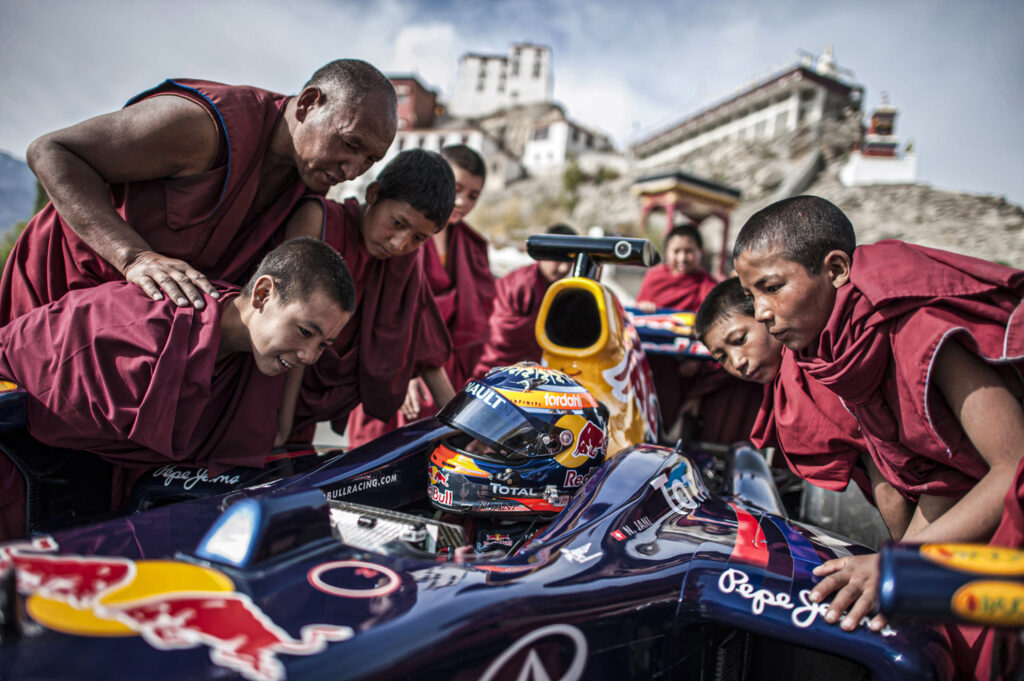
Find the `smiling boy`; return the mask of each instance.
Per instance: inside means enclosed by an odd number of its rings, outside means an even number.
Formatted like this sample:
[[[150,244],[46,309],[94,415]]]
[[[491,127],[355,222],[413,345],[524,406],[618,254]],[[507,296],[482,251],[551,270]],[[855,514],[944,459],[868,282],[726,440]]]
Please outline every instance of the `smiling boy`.
[[[754,298],[755,318],[794,353],[796,369],[834,392],[857,419],[871,455],[881,474],[905,497],[910,511],[902,539],[915,542],[988,541],[999,523],[1004,499],[1021,458],[1024,426],[1019,373],[1024,359],[1024,315],[1021,311],[1024,272],[977,259],[895,241],[856,247],[853,227],[840,209],[819,197],[801,196],[775,203],[751,217],[736,239],[733,260],[744,287]],[[811,593],[819,601],[835,593],[826,619],[850,631],[875,605],[878,571],[877,554],[829,561],[814,572],[824,578]],[[875,616],[870,627],[881,628],[884,618]]]
[[[340,333],[351,316],[355,297],[351,276],[339,253],[315,239],[294,239],[267,254],[244,289],[218,285],[221,295],[201,308],[176,306],[171,300],[151,301],[142,289],[123,281],[72,291],[59,300],[33,310],[0,329],[0,376],[15,382],[27,390],[27,429],[35,438],[51,446],[92,452],[122,468],[116,475],[125,478],[124,469],[176,462],[208,467],[213,475],[233,466],[261,467],[273,445],[277,412],[286,373],[293,367],[313,364]],[[23,533],[23,488],[17,484],[0,507],[1,534]],[[20,476],[6,457],[1,457],[0,477],[6,484]]]
[[[302,203],[287,225],[288,235],[315,235],[339,250],[352,270],[358,300],[354,318],[316,366],[289,380],[279,441],[310,443],[318,421],[330,421],[335,431],[344,433],[350,412],[360,405],[367,414],[384,421],[393,416],[405,397],[409,381],[418,374],[439,403],[445,403],[455,394],[442,366],[452,350],[449,337],[426,280],[420,248],[446,224],[455,200],[454,177],[446,161],[434,152],[414,149],[399,153],[367,188],[365,205],[351,198],[340,204],[314,196]],[[294,419],[286,409],[295,400]]]

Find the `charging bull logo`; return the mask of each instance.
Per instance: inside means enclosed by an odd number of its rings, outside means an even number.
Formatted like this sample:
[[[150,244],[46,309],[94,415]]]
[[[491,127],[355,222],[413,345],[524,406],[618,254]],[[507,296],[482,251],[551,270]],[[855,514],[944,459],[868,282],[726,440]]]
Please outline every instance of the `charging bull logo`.
[[[555,457],[556,461],[566,468],[575,469],[587,463],[600,463],[605,453],[606,439],[602,429],[587,419],[579,415],[565,415],[556,422],[556,426],[572,434],[574,440],[564,451]]]
[[[207,646],[212,663],[231,669],[254,681],[278,681],[286,676],[277,654],[309,655],[321,652],[329,641],[344,641],[354,634],[349,627],[320,624],[304,626],[297,640],[274,623],[247,595],[235,592],[233,582],[224,574],[211,568],[172,561],[130,561],[125,559],[34,553],[42,548],[39,544],[0,548],[0,570],[13,566],[18,590],[28,596],[25,607],[34,620],[52,629],[80,636],[139,635],[155,649],[170,650]],[[167,591],[172,583],[178,590]]]

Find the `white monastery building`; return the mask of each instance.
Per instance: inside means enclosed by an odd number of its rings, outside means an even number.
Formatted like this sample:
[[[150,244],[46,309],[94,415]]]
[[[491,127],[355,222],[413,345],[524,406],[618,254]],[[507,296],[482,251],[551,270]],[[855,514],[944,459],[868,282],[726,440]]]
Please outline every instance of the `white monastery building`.
[[[510,46],[508,56],[467,53],[460,58],[456,85],[448,110],[451,115],[462,117],[478,117],[502,109],[524,104],[550,102],[552,98],[553,82],[551,51],[549,47],[527,43],[514,43]]]

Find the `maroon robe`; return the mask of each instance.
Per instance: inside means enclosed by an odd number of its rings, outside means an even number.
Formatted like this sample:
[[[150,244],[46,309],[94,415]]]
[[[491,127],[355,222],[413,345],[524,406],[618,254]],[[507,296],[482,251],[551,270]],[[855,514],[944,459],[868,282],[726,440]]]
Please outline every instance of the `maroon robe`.
[[[942,344],[952,337],[988,363],[1024,369],[1024,312],[1020,311],[1024,286],[1024,272],[974,258],[890,240],[856,248],[849,283],[838,290],[834,309],[817,343],[796,354],[796,366],[836,394],[857,419],[871,455],[886,480],[912,501],[924,493],[948,496],[963,496],[989,469],[930,378],[936,356]]]
[[[718,282],[702,268],[686,274],[675,274],[666,264],[662,263],[648,269],[644,277],[636,301],[649,301],[654,303],[660,308],[670,308],[676,310],[696,311]]]
[[[462,221],[448,226],[446,261],[442,264],[432,240],[428,240],[422,250],[424,270],[438,308],[446,324],[452,343],[452,352],[443,366],[455,390],[459,391],[470,377],[480,357],[489,331],[488,322],[495,294],[495,281],[489,266],[486,240]],[[381,420],[357,408],[352,414],[348,426],[349,443],[355,447],[409,422],[400,413],[394,412],[390,418]],[[428,395],[422,405],[417,419],[433,415],[438,410]]]
[[[253,206],[274,128],[283,114],[288,97],[258,89],[191,80],[168,81],[132,99],[128,105],[162,93],[174,93],[202,104],[220,124],[221,154],[224,162],[199,175],[109,185],[114,208],[157,253],[184,260],[213,280],[242,284],[268,249],[268,243],[307,188],[297,179],[260,212]],[[28,223],[7,261],[0,287],[0,326],[34,308],[60,298],[66,291],[123,279],[123,275],[101,257],[67,226],[50,203]]]
[[[71,291],[59,300],[28,312],[0,329],[0,374],[28,390],[27,425],[30,435],[51,446],[92,452],[115,464],[115,480],[129,477],[122,468],[145,468],[155,464],[186,463],[208,467],[213,475],[233,466],[261,467],[272,448],[277,429],[277,414],[284,378],[262,375],[249,353],[233,353],[217,363],[222,309],[236,297],[237,289],[222,288],[224,295],[201,310],[177,306],[167,300],[151,301],[139,287],[122,281]],[[4,528],[8,512],[22,513],[23,499],[6,498]],[[15,475],[12,463],[4,456],[1,476]]]
[[[543,298],[550,284],[542,275],[538,264],[534,263],[517,269],[497,280],[494,308],[489,320],[489,336],[473,374],[474,377],[480,377],[493,367],[510,365],[520,361],[540,362],[542,351],[536,339],[535,326]]]
[[[373,258],[366,249],[361,234],[361,210],[358,202],[352,198],[341,204],[316,197],[324,205],[324,240],[342,254],[355,282],[357,301],[356,311],[331,348],[327,349],[316,364],[305,369],[291,440],[295,442],[310,442],[318,421],[330,421],[337,432],[344,432],[351,411],[359,404],[366,413],[386,420],[400,407],[413,374],[426,366],[441,366],[451,351],[449,338],[424,274],[421,251],[382,260]]]
[[[866,471],[857,465],[861,455],[868,450],[860,435],[858,423],[832,392],[814,380],[810,380],[796,367],[793,353],[785,348],[779,372],[772,384],[764,386],[764,399],[749,438],[759,447],[776,446],[790,469],[799,477],[822,488],[835,491],[845,490],[851,479],[855,480],[869,499],[873,499]]]
[[[654,355],[649,358],[658,396],[664,428],[668,431],[679,418],[681,407],[686,400],[699,397],[701,401],[699,413],[701,425],[698,435],[701,440],[728,444],[747,438],[755,419],[762,395],[760,387],[731,376],[719,367],[701,360],[683,360],[701,363],[695,376],[681,377],[678,372],[679,361],[672,357]],[[652,302],[659,307],[683,311],[695,311],[718,282],[702,268],[686,274],[676,274],[666,265],[662,263],[647,270],[636,300]]]

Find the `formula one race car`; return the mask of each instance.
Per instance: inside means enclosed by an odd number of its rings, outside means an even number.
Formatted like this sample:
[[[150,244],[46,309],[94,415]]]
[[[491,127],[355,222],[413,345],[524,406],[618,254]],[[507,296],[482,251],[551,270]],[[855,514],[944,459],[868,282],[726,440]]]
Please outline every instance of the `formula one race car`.
[[[347,452],[321,453],[311,470],[275,479],[210,481],[194,473],[166,467],[157,479],[177,498],[222,484],[230,491],[34,536],[30,541],[0,546],[0,569],[6,574],[0,594],[0,679],[27,679],[302,679],[521,679],[947,679],[949,658],[937,635],[917,624],[847,633],[823,621],[824,605],[810,602],[811,570],[825,560],[868,550],[812,525],[789,520],[761,453],[741,442],[720,459],[683,443],[671,449],[651,443],[657,430],[657,402],[639,339],[614,295],[597,281],[602,263],[650,265],[655,253],[644,239],[532,236],[528,247],[534,257],[573,260],[574,275],[550,286],[536,327],[547,367],[569,374],[601,404],[607,426],[607,460],[574,482],[571,496],[520,490],[547,511],[542,523],[518,540],[494,531],[481,551],[464,527],[433,511],[452,489],[432,464],[432,453],[456,431],[435,419],[420,421]],[[487,474],[499,491],[516,483],[500,473]]]

